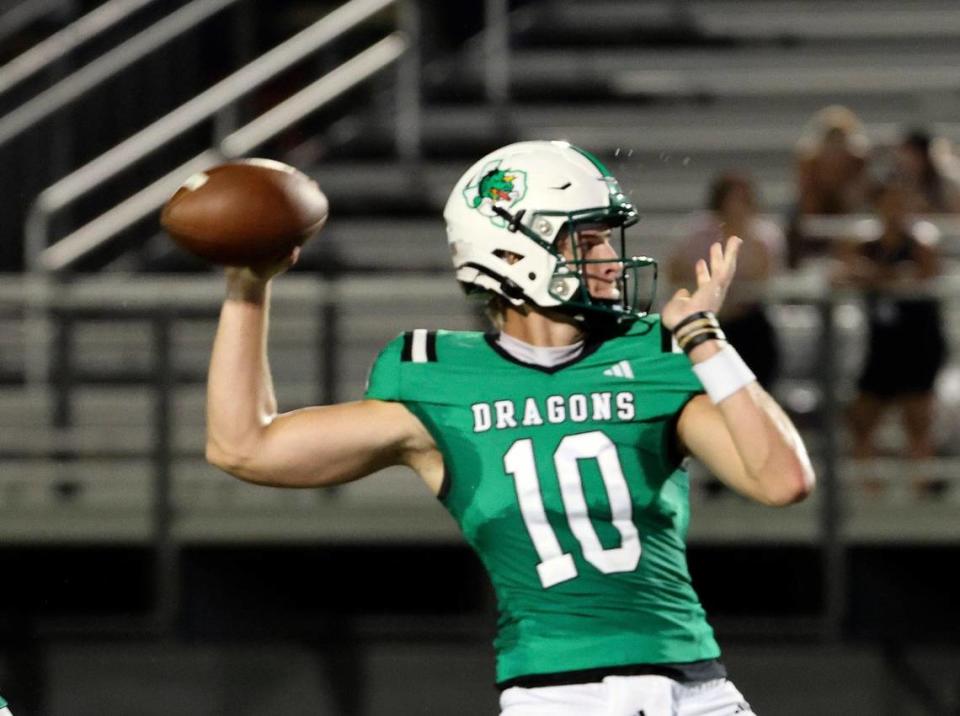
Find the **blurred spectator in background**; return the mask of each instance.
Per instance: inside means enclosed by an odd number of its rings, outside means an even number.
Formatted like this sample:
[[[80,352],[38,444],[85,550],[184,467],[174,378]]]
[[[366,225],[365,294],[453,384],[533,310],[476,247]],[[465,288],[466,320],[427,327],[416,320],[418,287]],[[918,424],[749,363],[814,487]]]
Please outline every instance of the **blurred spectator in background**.
[[[917,459],[929,458],[935,455],[932,433],[934,380],[947,355],[938,301],[931,297],[897,295],[890,290],[922,287],[922,282],[939,274],[939,256],[933,243],[920,240],[910,221],[911,186],[895,176],[876,189],[875,207],[882,224],[880,238],[850,244],[839,278],[841,282],[863,288],[866,292],[866,307],[870,335],[864,368],[858,384],[858,393],[850,409],[850,421],[854,439],[854,457],[867,460],[875,455],[874,433],[886,409],[893,406],[900,409],[909,457]],[[939,486],[927,481],[917,481],[918,492],[934,491]],[[879,490],[879,482],[866,484],[871,491]]]
[[[948,141],[944,138],[933,138],[926,130],[918,129],[906,133],[895,151],[895,173],[908,191],[908,211],[919,214],[960,212],[960,184],[958,180],[957,160]]]
[[[707,204],[708,211],[694,217],[689,235],[675,245],[668,264],[669,275],[673,285],[688,285],[695,281],[694,266],[698,259],[709,260],[709,246],[732,235],[738,236],[743,240],[738,259],[738,284],[731,287],[719,318],[728,340],[737,350],[756,375],[760,383],[769,390],[775,378],[779,361],[778,346],[774,329],[764,310],[762,293],[765,280],[780,270],[784,263],[785,240],[779,225],[757,215],[757,196],[753,182],[747,175],[729,171],[717,177],[710,185]]]
[[[829,243],[828,239],[803,236],[803,217],[814,215],[834,215],[852,213],[865,209],[869,191],[868,160],[870,144],[859,118],[845,106],[833,105],[818,111],[806,125],[796,146],[795,169],[797,198],[793,216],[790,221],[788,263],[793,268],[805,257],[826,251]]]

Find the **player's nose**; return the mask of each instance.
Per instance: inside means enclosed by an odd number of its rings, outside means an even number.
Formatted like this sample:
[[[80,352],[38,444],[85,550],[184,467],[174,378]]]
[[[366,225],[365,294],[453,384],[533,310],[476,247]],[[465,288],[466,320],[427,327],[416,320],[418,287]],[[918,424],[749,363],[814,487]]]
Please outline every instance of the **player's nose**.
[[[602,277],[609,280],[614,280],[620,276],[622,272],[622,263],[618,254],[614,248],[608,242],[604,242],[595,246],[593,258],[601,262],[595,265],[595,267]]]

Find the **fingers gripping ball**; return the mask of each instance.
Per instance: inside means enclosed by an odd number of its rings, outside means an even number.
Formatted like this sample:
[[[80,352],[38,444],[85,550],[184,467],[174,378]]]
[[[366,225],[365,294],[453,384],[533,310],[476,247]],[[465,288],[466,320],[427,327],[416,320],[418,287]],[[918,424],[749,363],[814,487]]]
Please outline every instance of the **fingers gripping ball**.
[[[328,217],[328,201],[316,182],[298,170],[280,162],[262,159],[248,159],[220,165],[191,176],[166,203],[161,214],[161,223],[176,243],[187,252],[215,264],[245,266],[281,259],[320,230]]]

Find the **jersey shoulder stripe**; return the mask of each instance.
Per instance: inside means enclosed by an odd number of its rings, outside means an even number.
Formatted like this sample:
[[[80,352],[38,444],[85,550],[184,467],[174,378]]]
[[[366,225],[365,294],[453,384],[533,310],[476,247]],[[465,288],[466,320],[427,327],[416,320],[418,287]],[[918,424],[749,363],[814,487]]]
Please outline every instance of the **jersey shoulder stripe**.
[[[416,390],[416,386],[410,387],[409,381],[423,380],[424,370],[433,375],[439,366],[441,356],[447,364],[444,368],[471,366],[476,355],[476,347],[482,343],[483,334],[478,332],[417,329],[402,333],[387,344],[378,355],[369,373],[365,395],[367,399],[396,401]]]
[[[401,352],[401,361],[417,363],[437,362],[437,332],[433,330],[421,329],[416,329],[403,333],[403,346]]]

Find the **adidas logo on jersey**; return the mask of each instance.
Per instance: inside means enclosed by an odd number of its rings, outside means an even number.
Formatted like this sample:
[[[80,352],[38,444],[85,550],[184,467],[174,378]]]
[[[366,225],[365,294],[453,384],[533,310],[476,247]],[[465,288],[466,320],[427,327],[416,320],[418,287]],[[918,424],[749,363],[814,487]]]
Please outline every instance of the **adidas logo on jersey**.
[[[611,367],[603,371],[603,375],[631,379],[635,377],[632,368],[627,360],[622,360]]]

